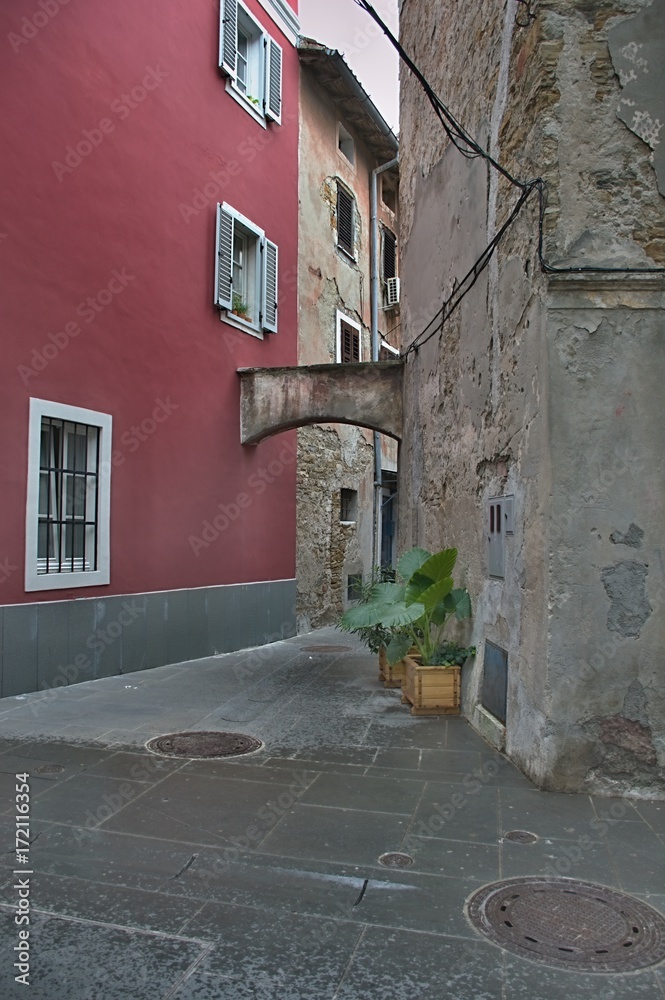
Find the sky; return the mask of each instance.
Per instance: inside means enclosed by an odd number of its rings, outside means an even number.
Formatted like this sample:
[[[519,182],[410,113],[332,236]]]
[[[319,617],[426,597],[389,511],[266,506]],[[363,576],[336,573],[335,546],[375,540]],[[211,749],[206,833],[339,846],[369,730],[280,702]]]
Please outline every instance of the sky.
[[[299,13],[301,24],[301,33],[345,54],[345,59],[389,125],[397,132],[399,123],[398,102],[398,58],[394,48],[371,17],[352,0],[299,0]],[[374,0],[374,7],[393,32],[397,35],[398,19],[398,0]]]

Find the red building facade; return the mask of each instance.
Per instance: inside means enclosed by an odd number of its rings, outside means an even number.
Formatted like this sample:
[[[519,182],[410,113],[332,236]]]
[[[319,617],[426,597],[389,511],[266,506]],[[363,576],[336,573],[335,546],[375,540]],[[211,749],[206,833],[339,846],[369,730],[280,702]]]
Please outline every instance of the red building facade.
[[[232,0],[153,4],[7,0],[0,12],[0,36],[6,49],[0,65],[3,99],[0,228],[2,382],[0,438],[0,649],[2,653],[2,696],[203,656],[268,641],[293,626],[295,593],[295,438],[285,434],[252,449],[240,446],[238,367],[295,365],[297,356],[298,106],[297,9],[279,0]]]

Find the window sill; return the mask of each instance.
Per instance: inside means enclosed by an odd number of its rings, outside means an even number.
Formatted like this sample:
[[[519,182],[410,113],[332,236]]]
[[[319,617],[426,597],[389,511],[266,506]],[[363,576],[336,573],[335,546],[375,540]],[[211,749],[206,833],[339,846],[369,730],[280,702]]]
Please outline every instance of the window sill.
[[[267,129],[267,125],[265,117],[257,107],[246,97],[238,89],[231,79],[227,79],[226,86],[227,93],[253,118],[260,124],[262,128]]]
[[[349,264],[356,267],[358,266],[357,259],[350,253],[338,244],[337,243],[336,248],[340,256]]]
[[[241,319],[240,317],[226,310],[221,310],[220,315],[220,320],[224,323],[261,340],[265,339],[263,333],[259,327]]]
[[[108,570],[96,570],[98,571],[78,572],[64,571],[56,574],[31,572],[26,573],[25,590],[27,592],[73,589],[106,585],[110,584],[110,574]]]

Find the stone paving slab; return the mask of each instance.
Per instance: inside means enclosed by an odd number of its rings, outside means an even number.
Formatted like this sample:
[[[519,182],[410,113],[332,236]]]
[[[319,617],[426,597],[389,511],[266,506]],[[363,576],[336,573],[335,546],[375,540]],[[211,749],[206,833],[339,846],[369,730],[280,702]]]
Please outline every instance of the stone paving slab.
[[[376,661],[346,636],[324,630],[262,648],[0,701],[0,842],[0,996],[60,1000],[430,1000],[449,997],[459,1000],[665,1000],[663,968],[622,976],[579,975],[514,957],[478,935],[465,916],[465,902],[482,885],[511,875],[558,874],[622,888],[665,910],[665,804],[539,792],[508,760],[496,753],[459,717],[412,719],[396,692],[378,686]],[[13,769],[30,772],[33,796],[31,822],[31,993],[13,982],[10,958],[15,940]],[[219,727],[256,735],[267,744],[261,753],[233,761],[174,760],[146,752],[144,742],[160,732]],[[411,868],[391,871],[379,863],[380,854],[399,849],[413,856]],[[349,646],[346,653],[314,654],[300,648],[318,643]],[[506,841],[511,829],[530,829],[539,839],[527,845]],[[57,764],[64,770],[40,775],[42,765]]]

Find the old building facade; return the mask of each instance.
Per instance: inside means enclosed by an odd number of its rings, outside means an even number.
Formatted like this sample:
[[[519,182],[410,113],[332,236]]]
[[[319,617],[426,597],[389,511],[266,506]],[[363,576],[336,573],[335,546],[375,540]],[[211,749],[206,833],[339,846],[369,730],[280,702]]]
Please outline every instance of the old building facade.
[[[523,192],[462,140],[468,159],[450,141],[413,74],[403,76],[401,123],[402,344],[405,354],[405,428],[400,489],[400,547],[457,545],[460,580],[474,595],[473,639],[479,654],[464,670],[463,709],[469,720],[544,788],[658,795],[665,793],[665,715],[662,523],[664,487],[662,386],[665,379],[665,162],[663,158],[665,10],[662,0],[516,3],[435,4],[426,0],[402,0],[400,41],[455,117],[488,154],[521,183],[540,178],[487,266],[472,273],[458,306],[441,326],[441,308],[499,231]],[[539,190],[543,191],[542,262],[539,258]]]
[[[299,279],[300,317],[298,359],[300,365],[364,363],[397,355],[399,312],[399,289],[397,231],[397,140],[340,55],[311,40],[301,39],[299,50],[301,65]],[[373,564],[392,562],[393,514],[397,461],[396,441],[351,424],[329,423],[302,427],[298,432],[297,545],[298,619],[300,630],[334,623],[357,592],[358,581],[370,578]],[[375,203],[372,209],[372,174],[392,162],[392,168],[375,174]],[[375,438],[379,446],[380,461],[375,463]],[[372,254],[376,268],[374,290],[372,280]]]

